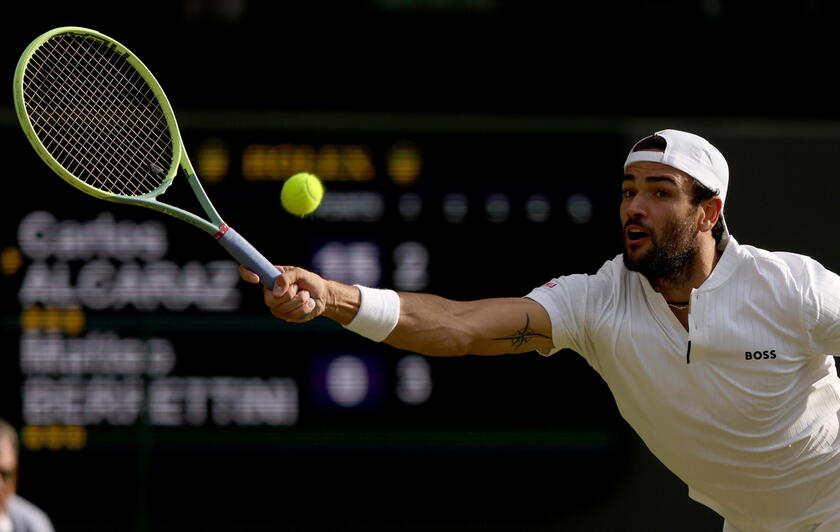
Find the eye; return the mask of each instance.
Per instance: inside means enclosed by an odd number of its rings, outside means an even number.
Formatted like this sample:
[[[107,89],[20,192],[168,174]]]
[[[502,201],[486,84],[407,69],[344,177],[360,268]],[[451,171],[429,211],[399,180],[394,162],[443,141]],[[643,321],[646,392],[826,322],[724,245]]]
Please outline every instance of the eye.
[[[665,190],[658,190],[654,192],[655,196],[656,197],[662,199],[671,197],[671,193]]]
[[[630,189],[625,189],[623,190],[622,191],[622,197],[626,199],[632,198],[635,194],[635,191],[634,191]]]

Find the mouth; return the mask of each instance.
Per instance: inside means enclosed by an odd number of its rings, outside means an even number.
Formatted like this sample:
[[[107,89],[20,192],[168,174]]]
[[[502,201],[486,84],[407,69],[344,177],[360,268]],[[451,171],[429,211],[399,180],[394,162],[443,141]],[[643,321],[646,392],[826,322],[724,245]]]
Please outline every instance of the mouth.
[[[636,225],[628,225],[625,229],[625,239],[628,244],[633,245],[637,245],[642,243],[646,240],[650,238],[650,233],[645,229],[640,226]]]

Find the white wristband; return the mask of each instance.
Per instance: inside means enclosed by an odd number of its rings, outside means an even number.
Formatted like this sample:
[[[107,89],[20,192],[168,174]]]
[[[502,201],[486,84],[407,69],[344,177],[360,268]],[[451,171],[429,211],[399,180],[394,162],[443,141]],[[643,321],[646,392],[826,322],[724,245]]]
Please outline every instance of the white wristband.
[[[351,322],[344,326],[346,328],[376,342],[381,342],[391,333],[398,323],[400,315],[400,299],[398,294],[392,290],[370,288],[359,285],[355,285],[360,291],[361,298],[359,310]]]

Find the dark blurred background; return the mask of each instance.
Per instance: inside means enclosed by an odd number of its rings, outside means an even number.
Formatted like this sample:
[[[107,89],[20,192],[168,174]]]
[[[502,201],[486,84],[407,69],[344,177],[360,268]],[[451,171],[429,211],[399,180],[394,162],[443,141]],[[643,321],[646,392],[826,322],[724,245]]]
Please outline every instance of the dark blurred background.
[[[277,322],[264,311],[259,289],[236,282],[234,263],[201,231],[157,213],[94,200],[63,184],[39,159],[19,130],[10,88],[18,56],[36,36],[58,25],[88,26],[117,39],[139,56],[161,82],[176,112],[188,152],[221,215],[274,261],[306,267],[348,282],[435,293],[457,299],[520,295],[558,275],[593,271],[618,252],[618,190],[622,161],[634,141],[661,128],[679,128],[703,135],[723,151],[731,167],[727,224],[739,242],[811,255],[836,272],[840,267],[833,234],[840,141],[840,111],[835,94],[838,7],[829,1],[541,2],[499,0],[379,0],[288,2],[178,0],[128,3],[85,2],[5,6],[2,63],[8,82],[0,107],[5,169],[2,221],[2,339],[0,343],[0,414],[22,431],[20,493],[46,510],[59,531],[189,531],[197,530],[400,531],[701,531],[721,529],[722,519],[687,497],[687,489],[648,452],[619,416],[607,387],[576,353],[434,360],[368,342],[323,319],[298,327]],[[282,180],[298,171],[314,171],[324,178],[328,192],[320,211],[304,220],[290,216],[278,205]],[[177,182],[163,199],[189,199]]]

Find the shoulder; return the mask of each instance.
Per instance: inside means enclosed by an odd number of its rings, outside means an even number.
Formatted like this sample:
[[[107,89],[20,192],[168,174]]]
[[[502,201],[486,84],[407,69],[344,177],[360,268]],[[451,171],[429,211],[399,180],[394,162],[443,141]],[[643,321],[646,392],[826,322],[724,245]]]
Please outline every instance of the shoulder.
[[[824,267],[820,262],[808,256],[795,253],[764,250],[750,246],[742,246],[743,252],[749,267],[739,268],[740,276],[738,284],[752,286],[750,300],[771,303],[782,312],[790,312],[798,308],[805,330],[814,330],[817,326],[834,327],[840,318],[840,276]]]
[[[552,289],[559,286],[566,287],[572,285],[585,285],[589,290],[599,288],[606,289],[624,281],[629,272],[624,266],[622,256],[620,255],[612,259],[607,261],[594,273],[578,273],[559,276],[544,284],[542,288]]]
[[[593,325],[613,310],[619,293],[618,286],[622,279],[623,259],[620,257],[606,262],[593,274],[575,274],[559,276],[534,289],[524,297],[534,300],[545,309],[551,324],[553,349],[542,353],[547,355],[567,347],[587,357],[588,338]]]
[[[32,503],[23,498],[18,495],[12,495],[7,502],[8,512],[16,531],[20,528],[24,532],[52,532],[53,528],[52,523],[46,513]]]
[[[766,277],[781,276],[798,288],[805,288],[809,283],[819,282],[822,277],[836,276],[816,260],[808,256],[796,253],[780,251],[770,251],[751,246],[745,245],[741,246],[748,261],[753,265],[753,269],[758,273]]]
[[[593,274],[586,274],[582,273],[559,276],[534,289],[526,297],[536,300],[548,307],[561,306],[567,307],[575,312],[594,311],[613,300],[620,291],[620,285],[626,281],[628,271],[624,266],[621,255],[615,258],[607,261]]]
[[[771,251],[753,246],[749,245],[742,245],[741,247],[746,255],[751,259],[759,263],[763,263],[780,267],[799,269],[804,265],[814,261],[810,257],[796,253],[781,251]]]

